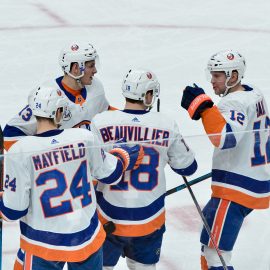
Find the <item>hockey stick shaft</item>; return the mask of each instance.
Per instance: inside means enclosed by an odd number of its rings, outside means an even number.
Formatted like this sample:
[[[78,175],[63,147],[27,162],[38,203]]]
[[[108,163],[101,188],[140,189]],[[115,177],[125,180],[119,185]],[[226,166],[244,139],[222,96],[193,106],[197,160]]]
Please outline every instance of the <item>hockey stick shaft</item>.
[[[4,143],[3,134],[1,126],[0,127],[0,191],[4,190],[3,189],[3,166],[4,158],[3,160],[4,147]],[[2,221],[3,223],[1,216],[0,218],[0,270],[2,269],[2,234],[3,226]]]
[[[199,214],[203,222],[205,228],[208,234],[215,249],[217,253],[222,264],[224,270],[228,270],[227,266],[219,248],[218,248],[214,238],[211,232],[211,230],[203,213],[192,190],[186,177],[184,176],[182,176],[183,179],[185,183],[196,207]]]
[[[188,182],[190,186],[191,186],[198,183],[211,177],[212,173],[210,173],[212,172],[208,173],[199,177]],[[187,188],[186,184],[182,184],[178,186],[171,189],[167,190],[165,196],[167,196],[174,193],[184,189]]]

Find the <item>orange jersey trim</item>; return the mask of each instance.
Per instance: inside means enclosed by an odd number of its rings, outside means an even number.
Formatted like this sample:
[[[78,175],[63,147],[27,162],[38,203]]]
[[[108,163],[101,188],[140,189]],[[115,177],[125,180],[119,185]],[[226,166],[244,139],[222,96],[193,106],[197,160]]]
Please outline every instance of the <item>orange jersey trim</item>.
[[[56,249],[52,249],[45,247],[33,244],[28,242],[22,238],[20,240],[20,246],[26,253],[26,255],[28,251],[29,253],[44,259],[47,260],[53,261],[57,261],[78,262],[83,261],[98,250],[102,245],[105,239],[106,235],[104,230],[102,226],[100,226],[100,229],[94,240],[86,246],[80,249],[72,250],[66,251],[68,250],[60,250]]]
[[[109,105],[108,108],[108,110],[112,111],[119,110],[118,108],[114,107]]]
[[[15,261],[13,270],[23,270],[23,265],[16,259]]]
[[[202,120],[204,127],[205,130],[208,135],[210,135],[209,138],[212,143],[215,147],[219,147],[221,139],[221,135],[212,135],[215,134],[220,134],[226,124],[226,121],[216,106],[212,106],[214,107],[208,109],[201,113]]]
[[[24,270],[31,270],[32,268],[32,259],[33,257],[31,253],[30,255],[27,251],[25,254],[24,266]]]
[[[75,90],[66,85],[62,80],[61,82],[66,91],[73,95],[75,98],[75,104],[77,104],[82,105],[85,101],[86,100],[82,97],[81,92],[81,90]]]
[[[75,128],[80,128],[80,126],[84,125],[88,125],[92,123],[89,121],[85,121],[87,120],[83,121],[79,123],[72,127]]]
[[[256,198],[236,190],[224,187],[216,186],[212,184],[211,189],[212,187],[212,197],[215,197],[233,201],[239,204],[252,209],[268,209],[270,204],[270,196],[269,196],[262,198]]]
[[[4,148],[7,152],[13,144],[17,142],[17,140],[13,140],[15,141],[4,141]]]
[[[165,222],[165,211],[162,213],[157,217],[148,223],[132,225],[134,224],[115,224],[116,228],[116,229],[112,234],[120,236],[134,237],[143,236],[150,234],[159,229],[160,229]],[[102,224],[104,224],[108,222],[107,218],[106,220],[99,212],[99,220],[100,220]]]

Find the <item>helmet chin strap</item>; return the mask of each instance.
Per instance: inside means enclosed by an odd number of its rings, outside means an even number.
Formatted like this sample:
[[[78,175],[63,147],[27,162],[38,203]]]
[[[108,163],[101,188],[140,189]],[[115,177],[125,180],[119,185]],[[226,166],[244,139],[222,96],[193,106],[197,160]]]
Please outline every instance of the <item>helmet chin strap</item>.
[[[229,90],[231,87],[231,85],[229,88],[228,84],[228,80],[229,81],[231,77],[227,77],[227,78],[225,82],[225,88],[226,86],[224,93],[218,95],[221,97],[223,97],[227,95]]]
[[[153,94],[151,103],[146,103],[145,96],[143,102],[146,107],[151,108],[152,108],[153,103],[154,104],[156,96],[154,95]]]
[[[54,120],[54,123],[57,127],[58,128],[62,125],[63,119],[63,114],[64,116],[63,112],[64,108],[63,107],[61,111],[60,106],[57,110],[57,112],[54,117],[53,122]],[[57,117],[58,111],[60,108],[61,116],[59,121],[57,121]]]
[[[228,83],[231,78],[231,75],[229,78],[228,76],[225,82],[225,86],[226,88],[223,94],[218,95],[221,97],[222,97],[226,96],[231,88],[235,87],[240,81],[239,78],[233,85],[229,86],[228,87]]]
[[[84,88],[83,87],[81,80],[81,79],[84,75],[84,68],[82,67],[80,68],[81,74],[77,76],[75,76],[69,72],[66,73],[72,78],[75,79],[78,84],[80,87],[80,88]]]

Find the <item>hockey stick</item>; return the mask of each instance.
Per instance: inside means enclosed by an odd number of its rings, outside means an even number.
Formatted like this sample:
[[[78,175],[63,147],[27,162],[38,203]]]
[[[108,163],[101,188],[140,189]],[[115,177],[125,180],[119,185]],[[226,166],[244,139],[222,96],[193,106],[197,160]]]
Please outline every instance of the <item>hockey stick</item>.
[[[210,173],[212,172],[208,173],[199,177],[188,182],[189,184],[189,186],[191,186],[198,183],[211,177],[212,173]],[[182,184],[178,186],[173,188],[166,191],[165,196],[167,196],[174,193],[184,189],[187,188],[186,184]]]
[[[115,224],[111,221],[108,222],[104,224],[103,223],[103,227],[107,235],[108,235],[112,234],[115,230]],[[210,173],[212,172],[208,173],[199,177],[188,182],[190,186],[200,182],[207,179],[211,177],[212,173]],[[178,186],[166,191],[165,196],[167,196],[174,193],[184,189],[187,187],[186,184],[182,184]]]
[[[4,143],[3,134],[1,126],[0,127],[0,191],[4,190],[3,189],[3,161]],[[2,218],[0,216],[0,270],[2,269],[2,226],[3,226],[2,222]]]
[[[185,184],[187,187],[195,205],[200,216],[203,222],[205,228],[215,249],[217,253],[222,264],[224,270],[228,270],[227,266],[221,253],[221,252],[217,246],[214,238],[211,232],[210,228],[204,215],[202,212],[202,211],[192,190],[186,177],[184,176],[182,176],[183,180],[184,180]]]

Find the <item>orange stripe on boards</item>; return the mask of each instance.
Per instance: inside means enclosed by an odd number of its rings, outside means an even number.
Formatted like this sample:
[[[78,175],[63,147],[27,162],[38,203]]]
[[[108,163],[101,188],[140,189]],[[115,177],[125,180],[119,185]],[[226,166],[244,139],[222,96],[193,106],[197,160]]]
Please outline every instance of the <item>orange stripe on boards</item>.
[[[23,265],[21,264],[20,263],[17,259],[15,261],[13,270],[23,270]]]
[[[212,226],[212,234],[217,246],[219,246],[219,243],[222,230],[225,220],[227,211],[230,204],[230,201],[222,199],[220,202],[213,225]],[[214,248],[214,245],[213,245],[211,240],[209,240],[210,244],[209,245],[210,248]]]
[[[268,209],[270,205],[270,196],[269,196],[262,198],[256,198],[246,194],[239,191],[224,187],[216,186],[212,184],[211,189],[212,187],[212,197],[222,198],[228,200],[230,200],[237,203],[249,208],[254,209]]]
[[[4,148],[7,152],[13,144],[17,142],[17,140],[13,140],[15,141],[4,141]]]
[[[24,266],[24,270],[31,270],[32,268],[32,254],[31,254],[27,252],[25,252]]]
[[[142,224],[138,224],[134,225],[130,224],[122,225],[124,224],[115,224],[116,228],[116,230],[112,233],[115,235],[122,236],[135,237],[148,235],[161,228],[161,227],[165,222],[165,210],[164,212],[150,222]],[[103,224],[109,221],[106,219],[99,213],[99,220],[100,220],[102,224]]]
[[[213,106],[213,107],[206,110],[202,113],[201,114],[202,120],[204,127],[205,130],[208,135],[215,134],[220,134],[226,124],[226,121],[216,106]],[[209,138],[212,143],[215,147],[219,147],[221,138],[221,135],[217,135],[213,136],[209,136]]]
[[[57,246],[55,246],[55,249],[51,249],[40,246],[33,244],[32,244],[21,238],[20,241],[20,247],[26,251],[31,253],[36,256],[40,257],[46,260],[54,261],[58,261],[77,262],[83,261],[88,258],[91,254],[95,253],[102,245],[105,239],[106,235],[104,230],[102,226],[101,226],[99,231],[96,237],[91,243],[84,247],[80,249],[67,251],[61,250],[57,250]]]
[[[201,263],[201,270],[208,270],[208,267],[207,262],[205,256],[201,256],[201,261],[200,259]]]

